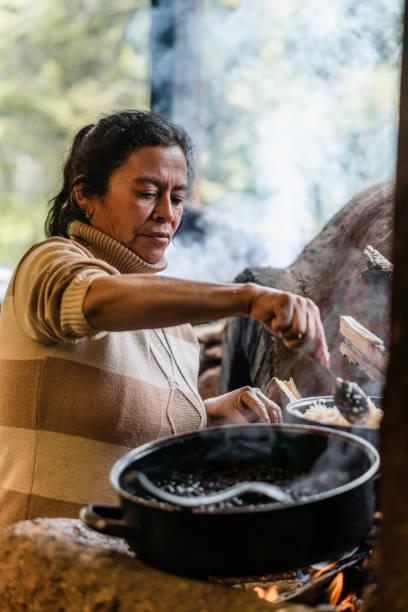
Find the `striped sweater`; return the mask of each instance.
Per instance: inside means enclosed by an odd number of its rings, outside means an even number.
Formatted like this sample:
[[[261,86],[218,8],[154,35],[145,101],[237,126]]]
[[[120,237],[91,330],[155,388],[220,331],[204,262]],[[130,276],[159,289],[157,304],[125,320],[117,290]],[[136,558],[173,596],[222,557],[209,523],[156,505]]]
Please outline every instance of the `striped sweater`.
[[[165,260],[154,265],[148,263],[112,238],[84,223],[74,222],[70,229],[71,239],[53,238],[33,246],[21,260],[14,273],[2,306],[0,321],[0,527],[19,520],[41,516],[76,517],[81,506],[92,502],[115,503],[118,496],[109,483],[109,472],[114,462],[131,448],[157,438],[199,429],[206,426],[205,408],[197,390],[197,380],[199,360],[198,346],[190,325],[183,325],[162,329],[119,332],[97,332],[84,317],[82,304],[92,280],[100,275],[161,272],[166,264]]]

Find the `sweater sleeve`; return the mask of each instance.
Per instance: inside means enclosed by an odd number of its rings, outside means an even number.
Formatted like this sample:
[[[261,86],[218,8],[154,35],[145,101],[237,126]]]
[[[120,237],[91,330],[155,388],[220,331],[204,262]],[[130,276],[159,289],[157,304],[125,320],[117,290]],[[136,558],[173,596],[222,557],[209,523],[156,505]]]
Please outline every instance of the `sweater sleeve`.
[[[21,261],[17,268],[13,278],[14,307],[17,320],[23,331],[32,339],[47,343],[56,342],[77,342],[79,338],[88,337],[98,338],[108,333],[95,330],[87,320],[83,312],[83,303],[93,278],[119,273],[116,269],[104,261],[93,257],[85,248],[71,240],[60,238],[55,238],[34,246]]]

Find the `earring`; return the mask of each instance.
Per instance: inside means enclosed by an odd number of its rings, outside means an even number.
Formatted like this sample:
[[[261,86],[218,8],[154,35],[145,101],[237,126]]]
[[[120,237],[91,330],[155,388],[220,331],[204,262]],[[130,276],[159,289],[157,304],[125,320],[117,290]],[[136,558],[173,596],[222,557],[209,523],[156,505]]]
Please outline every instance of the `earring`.
[[[83,213],[86,219],[89,220],[91,218],[91,214],[86,210],[83,210]]]

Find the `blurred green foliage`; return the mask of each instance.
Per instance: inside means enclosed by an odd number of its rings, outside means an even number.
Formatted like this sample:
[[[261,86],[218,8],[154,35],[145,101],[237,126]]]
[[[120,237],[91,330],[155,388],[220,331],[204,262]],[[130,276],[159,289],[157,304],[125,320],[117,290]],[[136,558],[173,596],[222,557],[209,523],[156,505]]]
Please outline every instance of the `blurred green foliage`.
[[[133,0],[35,0],[11,0],[0,2],[0,183],[1,187],[0,210],[0,265],[13,266],[29,244],[43,238],[43,228],[47,201],[57,189],[62,160],[75,132],[101,114],[122,108],[147,108],[149,103],[148,59],[146,51],[142,54],[135,53],[125,35],[127,22],[137,7],[146,3]],[[149,26],[147,10],[140,32],[147,48]]]

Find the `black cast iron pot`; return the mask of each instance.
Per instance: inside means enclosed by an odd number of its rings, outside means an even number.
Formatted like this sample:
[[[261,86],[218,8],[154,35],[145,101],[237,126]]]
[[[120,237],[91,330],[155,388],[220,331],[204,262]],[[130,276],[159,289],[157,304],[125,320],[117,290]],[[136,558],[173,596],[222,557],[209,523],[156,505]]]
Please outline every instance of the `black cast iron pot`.
[[[371,530],[374,510],[373,478],[379,467],[378,451],[369,443],[356,436],[323,428],[281,424],[251,424],[223,426],[159,440],[134,449],[118,460],[111,469],[111,483],[120,496],[120,507],[91,505],[82,509],[81,518],[89,526],[102,533],[125,538],[143,560],[170,572],[196,576],[223,575],[247,575],[291,570],[333,557],[358,545]],[[239,483],[239,472],[248,473],[248,465],[256,473],[257,465],[270,467],[271,472],[280,468],[291,475],[291,482],[304,484],[311,493],[306,498],[288,503],[277,502],[253,503],[240,507],[211,509],[202,507],[188,510],[162,502],[149,500],[143,491],[135,492],[126,484],[130,472],[141,471],[155,483],[185,473],[201,472],[204,466],[207,473],[217,474],[218,470],[234,469]]]

